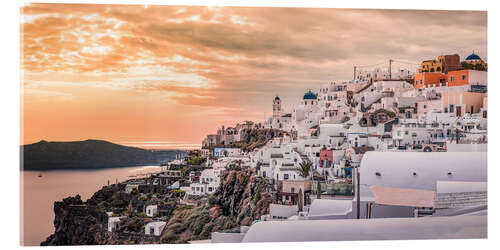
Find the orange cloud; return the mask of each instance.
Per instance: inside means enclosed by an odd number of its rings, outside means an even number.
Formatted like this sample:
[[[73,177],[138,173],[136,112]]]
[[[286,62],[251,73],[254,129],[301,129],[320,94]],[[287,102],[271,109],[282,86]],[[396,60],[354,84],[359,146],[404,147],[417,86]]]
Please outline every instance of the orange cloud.
[[[169,140],[199,143],[204,134],[215,131],[217,125],[249,119],[262,120],[271,113],[270,106],[273,95],[279,94],[289,110],[305,90],[335,79],[350,79],[354,64],[367,64],[393,58],[415,61],[432,58],[441,53],[464,53],[474,50],[483,55],[487,54],[487,37],[486,12],[324,9],[179,6],[150,6],[82,4],[31,4],[22,8],[21,61],[23,95],[24,143],[45,139],[71,140],[75,139],[98,138],[117,141],[138,140]]]

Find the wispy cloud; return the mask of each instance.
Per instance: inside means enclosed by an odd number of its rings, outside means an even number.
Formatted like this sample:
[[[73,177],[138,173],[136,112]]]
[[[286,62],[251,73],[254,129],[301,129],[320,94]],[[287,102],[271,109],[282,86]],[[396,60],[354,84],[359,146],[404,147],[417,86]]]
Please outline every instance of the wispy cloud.
[[[442,53],[458,53],[463,55],[474,50],[485,58],[487,54],[487,13],[474,11],[373,10],[286,8],[211,7],[195,6],[150,6],[63,4],[30,4],[22,7],[22,61],[23,83],[26,99],[53,95],[55,100],[79,99],[81,93],[58,89],[70,86],[86,89],[90,87],[108,95],[107,103],[122,103],[115,91],[128,91],[129,99],[147,98],[153,107],[168,104],[187,111],[183,115],[197,116],[213,130],[217,121],[258,118],[269,112],[270,100],[276,94],[281,95],[286,105],[296,101],[304,91],[335,79],[350,79],[353,65],[369,64],[390,58],[418,61],[433,58]],[[161,111],[150,113],[154,117],[164,117]],[[130,110],[138,104],[130,101]],[[154,125],[144,125],[144,131]],[[182,114],[170,113],[174,117]]]

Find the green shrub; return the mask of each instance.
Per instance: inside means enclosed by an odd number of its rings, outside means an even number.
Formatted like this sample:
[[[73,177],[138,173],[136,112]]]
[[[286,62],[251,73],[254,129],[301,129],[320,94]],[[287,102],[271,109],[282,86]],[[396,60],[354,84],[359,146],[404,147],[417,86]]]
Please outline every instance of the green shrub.
[[[161,238],[161,243],[171,243],[177,240],[178,238],[178,237],[175,232],[171,231],[167,231]]]
[[[177,234],[184,232],[187,228],[184,224],[180,223],[175,223],[173,224],[169,226],[168,225],[168,230],[175,232]]]
[[[209,205],[216,205],[217,203],[217,199],[214,195],[210,195],[207,199]]]
[[[178,207],[179,210],[189,209],[191,209],[194,207],[191,205],[186,205],[184,204]]]
[[[111,203],[109,204],[112,206],[117,207],[121,207],[127,204],[126,203],[126,202],[117,197],[114,197]]]
[[[209,222],[210,220],[209,214],[208,210],[204,207],[202,205],[191,210],[189,214],[185,220],[185,223],[193,234],[198,235],[200,234],[205,224]]]
[[[260,199],[260,195],[262,186],[262,182],[261,184],[260,182],[256,190],[253,201],[255,205],[256,203],[257,205],[257,203]]]

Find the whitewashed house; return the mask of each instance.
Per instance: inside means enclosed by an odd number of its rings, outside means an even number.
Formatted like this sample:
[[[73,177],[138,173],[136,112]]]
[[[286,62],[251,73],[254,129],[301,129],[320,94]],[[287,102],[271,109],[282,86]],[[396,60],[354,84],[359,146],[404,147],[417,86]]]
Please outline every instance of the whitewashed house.
[[[241,155],[241,149],[239,148],[214,148],[214,154],[213,152],[214,157],[218,158],[229,157],[236,157]]]
[[[160,236],[166,226],[167,223],[162,221],[152,221],[154,222],[150,222],[145,225],[145,235],[147,235]]]
[[[158,211],[158,206],[156,205],[147,205],[145,211],[146,209],[146,216],[151,217],[153,217],[157,215]]]
[[[363,157],[360,168],[361,181],[360,186],[360,217],[365,218],[406,217],[415,216],[415,207],[433,206],[433,192],[435,193],[438,181],[487,182],[487,154],[482,152],[471,152],[467,154],[456,152],[367,152]],[[353,199],[353,207],[357,204]],[[427,205],[416,205],[418,204],[429,204]]]
[[[190,184],[187,194],[192,195],[205,195],[214,193],[216,190],[220,185],[220,177],[223,170],[221,169],[215,169],[211,168],[213,169],[207,169],[203,170],[199,178],[199,182],[194,183]]]
[[[112,232],[118,229],[118,225],[120,221],[120,217],[108,217],[108,231],[111,232]]]

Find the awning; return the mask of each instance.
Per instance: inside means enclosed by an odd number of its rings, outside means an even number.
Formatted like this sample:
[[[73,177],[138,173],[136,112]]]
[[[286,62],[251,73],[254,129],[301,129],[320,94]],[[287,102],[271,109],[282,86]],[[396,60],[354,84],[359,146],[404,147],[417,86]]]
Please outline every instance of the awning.
[[[412,189],[395,188],[391,187],[377,186],[370,186],[370,190],[371,190],[375,197],[375,203],[383,205],[405,206],[412,207],[434,207],[434,203],[435,191],[428,190]]]

